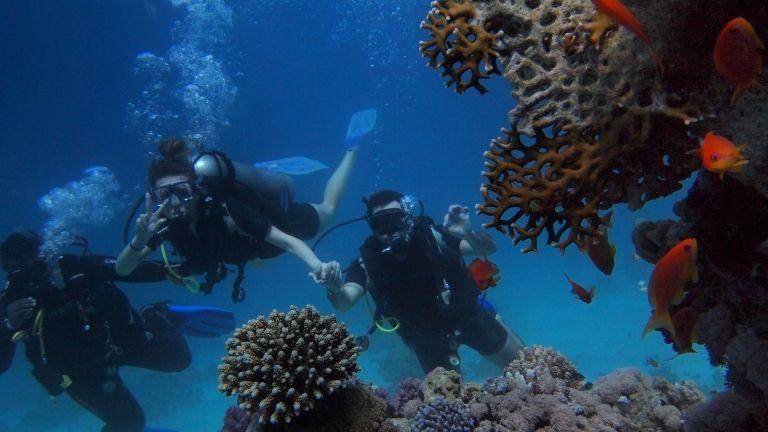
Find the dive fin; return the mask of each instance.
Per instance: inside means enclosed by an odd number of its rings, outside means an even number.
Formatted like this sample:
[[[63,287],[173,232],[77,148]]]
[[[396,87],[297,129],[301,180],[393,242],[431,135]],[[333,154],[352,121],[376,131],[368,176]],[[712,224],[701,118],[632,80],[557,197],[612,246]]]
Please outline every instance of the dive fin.
[[[376,109],[365,109],[357,112],[353,114],[349,121],[346,136],[344,141],[348,149],[351,149],[357,145],[362,137],[366,135],[372,131],[376,124],[377,118],[377,113]]]
[[[329,168],[328,166],[316,160],[301,156],[297,156],[262,162],[258,162],[254,163],[254,167],[265,169],[271,171],[278,172],[292,176],[300,176],[309,174]]]
[[[227,310],[213,307],[201,306],[185,306],[168,304],[167,308],[169,316],[169,320],[176,324],[181,333],[190,336],[208,338],[215,338],[233,332],[235,325],[234,312]]]

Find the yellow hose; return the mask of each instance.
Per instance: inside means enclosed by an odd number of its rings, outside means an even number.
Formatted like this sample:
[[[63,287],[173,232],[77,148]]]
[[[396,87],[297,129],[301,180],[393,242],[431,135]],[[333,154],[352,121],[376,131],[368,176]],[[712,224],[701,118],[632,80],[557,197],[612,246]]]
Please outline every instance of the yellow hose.
[[[187,290],[192,293],[196,293],[200,292],[200,282],[196,279],[192,277],[183,277],[176,272],[170,265],[167,253],[163,243],[160,247],[163,260],[166,268],[168,272],[168,278],[171,282],[184,285]]]

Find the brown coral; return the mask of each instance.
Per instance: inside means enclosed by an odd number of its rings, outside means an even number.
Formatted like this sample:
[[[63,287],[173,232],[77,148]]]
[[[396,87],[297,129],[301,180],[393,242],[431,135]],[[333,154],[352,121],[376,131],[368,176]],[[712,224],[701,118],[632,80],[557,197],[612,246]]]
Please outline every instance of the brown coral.
[[[667,143],[686,141],[694,148],[695,142],[685,135],[685,130],[675,118],[665,115],[650,115],[639,109],[628,111],[611,122],[584,132],[572,132],[553,135],[537,128],[532,141],[517,131],[503,130],[507,138],[494,140],[486,154],[486,170],[483,174],[489,182],[480,189],[486,202],[476,207],[479,212],[494,217],[485,226],[507,233],[518,243],[524,240],[531,242],[524,252],[537,251],[537,238],[546,231],[548,243],[563,250],[574,242],[581,248],[586,236],[595,234],[600,225],[610,225],[610,208],[617,203],[629,203],[631,208],[639,208],[647,201],[670,194],[682,186],[681,181],[690,175],[697,161],[685,153],[687,149]]]
[[[436,69],[443,68],[441,76],[448,77],[445,86],[449,87],[454,84],[457,93],[461,93],[473,87],[483,95],[488,90],[480,83],[480,79],[487,79],[494,73],[500,73],[495,61],[499,54],[495,49],[501,33],[490,34],[482,25],[471,23],[476,14],[476,7],[471,0],[437,0],[432,3],[432,9],[429,13],[426,21],[422,22],[421,27],[430,31],[430,39],[419,44],[422,55],[429,58],[429,66]]]
[[[301,310],[292,306],[287,314],[274,311],[266,318],[261,316],[240,327],[226,343],[228,354],[219,366],[220,380],[219,390],[228,395],[237,394],[240,408],[259,414],[259,422],[283,423],[313,408],[318,400],[342,389],[359,369],[356,361],[359,350],[345,326],[337,323],[335,316],[321,316],[313,306],[307,306]]]

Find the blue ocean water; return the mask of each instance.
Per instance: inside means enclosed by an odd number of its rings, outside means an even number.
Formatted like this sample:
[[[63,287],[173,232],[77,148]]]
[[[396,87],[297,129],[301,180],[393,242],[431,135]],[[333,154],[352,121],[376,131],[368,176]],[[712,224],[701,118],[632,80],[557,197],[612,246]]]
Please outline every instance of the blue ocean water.
[[[0,186],[5,202],[0,217],[0,235],[19,227],[41,229],[51,223],[64,224],[87,236],[93,251],[115,255],[121,250],[121,229],[131,205],[146,187],[148,157],[159,137],[187,136],[226,152],[233,159],[249,163],[301,155],[334,167],[343,155],[348,120],[355,111],[372,107],[378,110],[377,128],[363,140],[357,166],[336,220],[341,221],[362,215],[361,197],[384,187],[413,193],[424,201],[427,213],[439,221],[451,203],[471,206],[480,201],[484,150],[507,122],[507,111],[514,105],[507,82],[499,77],[488,81],[489,94],[454,94],[420,56],[417,43],[427,35],[418,27],[428,9],[428,2],[353,0],[326,2],[299,0],[147,0],[128,2],[17,2],[0,12],[3,89],[0,94],[3,165]],[[500,251],[492,258],[501,268],[502,282],[488,294],[505,321],[529,343],[552,346],[566,354],[590,380],[619,367],[633,366],[674,379],[694,379],[706,390],[722,388],[723,371],[709,367],[705,350],[666,361],[675,354],[657,332],[642,340],[640,334],[649,313],[647,294],[639,289],[639,282],[648,280],[652,266],[634,259],[630,233],[636,220],[670,219],[672,204],[684,196],[679,193],[634,212],[616,207],[610,237],[619,247],[614,275],[604,276],[574,247],[564,255],[541,244],[541,253],[523,255],[504,235],[492,233]],[[122,375],[145,409],[149,425],[183,431],[216,431],[231,400],[217,393],[217,366],[224,351],[224,339],[191,340],[193,366],[179,374],[165,374],[125,368]],[[121,285],[135,306],[166,299],[185,304],[201,303],[234,309],[238,322],[293,305],[313,304],[326,313],[333,312],[323,289],[309,281],[303,263],[284,255],[262,268],[248,268],[245,303],[231,306],[227,280],[210,296],[191,295],[173,284]],[[66,397],[53,402],[32,377],[24,355],[18,352],[11,370],[0,376],[0,430],[97,431],[101,423]],[[362,378],[389,389],[401,378],[421,374],[414,357],[395,336],[375,334],[369,351],[361,356]],[[318,250],[321,259],[348,262],[357,256],[356,246],[369,232],[361,222],[330,236]],[[296,179],[299,201],[319,201],[329,170]],[[478,380],[499,372],[468,349],[461,352],[466,378]],[[584,286],[597,285],[597,297],[590,306],[573,299],[564,272]],[[338,317],[359,334],[371,325],[366,309],[360,305]],[[89,190],[94,174],[96,166],[108,167],[113,177]],[[96,192],[109,195],[109,208],[99,208],[92,199]],[[645,365],[648,356],[660,361],[659,370]],[[479,229],[485,218],[473,216],[473,224]],[[59,197],[47,207],[40,197]]]

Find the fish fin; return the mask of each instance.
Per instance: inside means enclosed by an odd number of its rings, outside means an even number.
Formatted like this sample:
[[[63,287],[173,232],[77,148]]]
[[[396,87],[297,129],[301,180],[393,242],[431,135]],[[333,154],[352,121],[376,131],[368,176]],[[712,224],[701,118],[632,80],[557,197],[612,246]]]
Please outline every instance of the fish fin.
[[[589,291],[589,295],[591,299],[595,299],[594,298],[596,294],[596,286],[592,286]]]
[[[691,270],[690,281],[694,283],[698,283],[699,281],[699,272],[698,267],[696,263],[692,263],[691,266]]]
[[[740,172],[745,165],[748,164],[749,160],[743,159],[735,163],[731,166],[730,170],[736,172]]]
[[[647,334],[654,330],[659,329],[664,329],[668,331],[674,338],[676,334],[669,311],[665,309],[655,311],[643,330],[643,337],[647,336]]]
[[[698,156],[701,156],[701,148],[695,148],[697,149],[690,150],[686,152],[686,154]]]
[[[724,179],[725,171],[718,171],[719,179],[722,180]]]
[[[734,90],[731,100],[731,105],[733,106],[743,93],[749,90],[760,86],[756,79],[752,79],[752,80],[744,84],[737,84]]]
[[[617,252],[617,248],[615,244],[612,244],[611,247],[611,256],[615,258]]]

